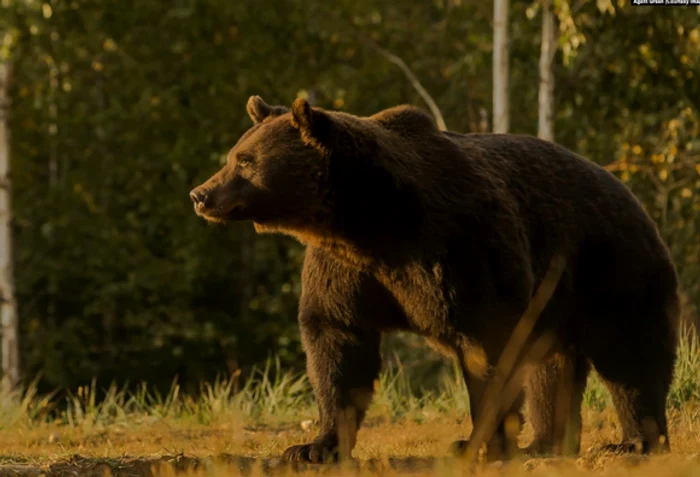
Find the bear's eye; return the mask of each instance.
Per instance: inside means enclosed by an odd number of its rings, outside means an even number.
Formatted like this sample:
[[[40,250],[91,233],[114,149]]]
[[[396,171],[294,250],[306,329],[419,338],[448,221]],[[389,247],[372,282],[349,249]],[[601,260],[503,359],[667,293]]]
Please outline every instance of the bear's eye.
[[[252,163],[253,162],[253,158],[251,155],[247,154],[240,154],[236,156],[237,165],[242,166],[246,166]]]

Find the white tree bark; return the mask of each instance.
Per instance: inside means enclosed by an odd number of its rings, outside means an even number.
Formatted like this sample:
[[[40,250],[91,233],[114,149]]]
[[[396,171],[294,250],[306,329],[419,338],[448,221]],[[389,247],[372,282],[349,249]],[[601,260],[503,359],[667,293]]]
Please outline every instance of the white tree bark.
[[[12,233],[11,228],[12,219],[10,165],[10,147],[9,114],[10,104],[9,91],[11,76],[11,63],[4,61],[0,61],[0,314],[2,335],[0,344],[2,356],[1,362],[2,368],[2,389],[4,397],[15,390],[19,381],[18,319],[14,290]]]
[[[554,57],[556,50],[556,37],[554,16],[550,0],[542,0],[542,28],[541,51],[539,66],[540,73],[539,94],[538,137],[545,140],[553,142],[554,138],[553,111],[554,93],[555,80],[552,67]]]
[[[494,18],[493,71],[493,132],[498,133],[506,133],[509,129],[509,57],[508,34],[508,22],[509,0],[494,0]]]

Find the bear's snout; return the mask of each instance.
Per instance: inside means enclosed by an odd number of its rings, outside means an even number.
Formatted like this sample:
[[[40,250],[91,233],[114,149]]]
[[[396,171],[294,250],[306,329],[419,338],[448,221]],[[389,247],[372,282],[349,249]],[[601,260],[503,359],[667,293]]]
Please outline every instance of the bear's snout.
[[[224,186],[217,184],[212,186],[210,180],[208,182],[197,187],[192,190],[189,195],[194,205],[194,210],[197,215],[204,218],[208,221],[219,222],[221,223],[240,220],[246,220],[250,219],[249,212],[242,201],[239,193],[233,188]]]
[[[206,207],[207,197],[207,193],[198,188],[196,188],[191,191],[189,195],[194,204],[197,209],[201,209]]]

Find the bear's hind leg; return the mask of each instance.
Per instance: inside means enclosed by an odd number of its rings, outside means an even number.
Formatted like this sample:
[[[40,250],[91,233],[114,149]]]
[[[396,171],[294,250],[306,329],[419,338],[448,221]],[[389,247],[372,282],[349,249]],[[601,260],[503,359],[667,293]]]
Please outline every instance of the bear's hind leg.
[[[550,454],[561,455],[575,455],[580,451],[581,421],[581,406],[590,366],[584,357],[572,353],[568,354],[557,354],[531,366],[526,377],[525,387],[527,414],[534,431],[534,440],[524,451],[532,455]]]
[[[597,368],[612,397],[622,430],[622,442],[618,444],[611,444],[604,446],[604,450],[616,452],[638,452],[645,453],[670,451],[666,413],[666,399],[670,386],[674,360],[669,356],[665,358],[659,355],[654,363],[644,360],[629,364],[637,368],[629,371],[627,376],[612,375],[604,364]]]
[[[593,365],[611,393],[622,429],[622,443],[605,446],[605,450],[646,453],[670,450],[666,413],[666,401],[672,381],[676,356],[676,338],[672,327],[662,320],[647,320],[645,333],[619,333],[614,336],[615,347],[599,346],[592,348],[591,359]],[[645,318],[641,312],[636,315],[638,322]]]
[[[645,386],[631,388],[607,381],[606,385],[612,396],[622,429],[622,442],[618,444],[610,444],[603,446],[603,450],[614,452],[633,453],[637,452],[646,453],[662,451],[670,451],[670,445],[668,437],[667,422],[665,414],[665,396],[657,390],[650,389]]]

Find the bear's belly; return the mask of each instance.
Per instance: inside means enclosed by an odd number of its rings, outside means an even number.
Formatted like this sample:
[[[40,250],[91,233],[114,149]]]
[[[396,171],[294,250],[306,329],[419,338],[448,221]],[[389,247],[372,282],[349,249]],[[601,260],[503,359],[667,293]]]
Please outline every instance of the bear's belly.
[[[410,330],[419,334],[442,341],[446,340],[455,335],[456,330],[452,318],[455,314],[456,289],[445,282],[442,272],[442,266],[437,264],[429,268],[414,263],[400,269],[389,269],[381,270],[376,273],[376,278],[392,295],[404,313]]]
[[[475,276],[468,267],[447,266],[438,261],[425,266],[415,262],[399,269],[386,269],[375,272],[376,279],[389,291],[400,307],[405,317],[409,330],[438,342],[449,348],[461,347],[465,339],[474,342],[504,342],[510,335],[520,318],[526,304],[519,301],[500,299],[498,293],[480,276]]]

